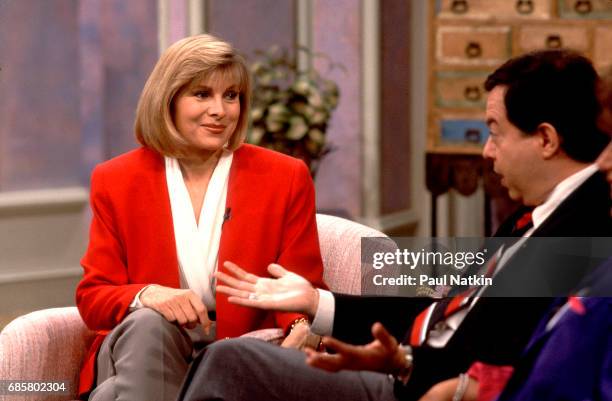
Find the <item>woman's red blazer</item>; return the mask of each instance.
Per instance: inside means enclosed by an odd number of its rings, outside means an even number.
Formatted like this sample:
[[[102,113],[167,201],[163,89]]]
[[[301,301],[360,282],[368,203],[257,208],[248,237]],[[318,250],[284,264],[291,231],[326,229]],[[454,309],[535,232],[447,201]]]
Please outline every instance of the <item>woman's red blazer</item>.
[[[76,291],[76,300],[79,311],[87,326],[98,333],[81,370],[79,394],[87,392],[93,385],[96,354],[106,334],[124,319],[134,297],[144,286],[152,283],[179,289],[179,271],[163,156],[147,148],[140,148],[96,166],[92,174],[90,202],[93,213],[88,248],[81,262],[85,274]],[[258,147],[245,144],[235,151],[229,177],[226,212],[230,217],[223,223],[217,268],[223,272],[222,262],[229,260],[257,275],[267,276],[267,265],[276,262],[310,280],[315,286],[324,287],[322,279],[323,270],[316,225],[314,188],[308,170],[303,162],[285,155]],[[300,314],[263,311],[230,304],[222,293],[216,295],[217,338],[235,337],[256,329],[274,327],[287,328]]]

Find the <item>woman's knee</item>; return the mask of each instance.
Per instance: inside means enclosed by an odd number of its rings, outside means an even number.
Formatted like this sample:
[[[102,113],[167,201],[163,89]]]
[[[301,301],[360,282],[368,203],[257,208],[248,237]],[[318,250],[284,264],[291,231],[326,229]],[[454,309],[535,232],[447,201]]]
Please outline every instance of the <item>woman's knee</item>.
[[[141,336],[145,336],[156,337],[162,339],[170,337],[184,338],[188,338],[188,336],[177,324],[170,322],[157,312],[149,308],[141,308],[130,313],[121,324],[123,327],[122,331],[131,333],[136,332]]]
[[[110,333],[108,340],[108,346],[112,353],[123,352],[128,352],[132,355],[160,354],[158,352],[163,352],[182,357],[187,358],[191,356],[193,349],[193,344],[188,334],[177,325],[168,321],[160,314],[149,308],[143,308],[132,312]]]

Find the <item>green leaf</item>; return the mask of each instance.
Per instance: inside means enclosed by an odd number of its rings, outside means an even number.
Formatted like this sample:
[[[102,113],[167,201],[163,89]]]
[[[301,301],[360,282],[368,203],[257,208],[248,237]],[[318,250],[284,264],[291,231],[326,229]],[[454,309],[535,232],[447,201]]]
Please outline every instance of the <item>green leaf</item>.
[[[268,85],[272,83],[274,76],[273,78],[273,74],[267,71],[258,76],[258,83],[261,85]]]
[[[252,121],[254,122],[258,122],[263,116],[264,115],[264,111],[263,108],[259,107],[253,107],[251,110],[250,116]]]
[[[338,100],[339,100],[338,96],[330,96],[326,98],[327,107],[330,111],[336,108],[338,104]]]
[[[266,132],[263,128],[259,127],[253,127],[250,131],[248,136],[249,140],[249,143],[256,144],[260,144],[261,141]]]
[[[289,121],[290,126],[288,131],[286,135],[288,139],[296,141],[302,139],[308,131],[308,127],[306,123],[302,117],[298,116],[292,116]]]
[[[315,125],[319,125],[323,124],[327,122],[329,118],[329,114],[323,111],[319,110],[316,110],[314,114],[310,120],[311,124]]]
[[[303,79],[299,79],[292,85],[291,89],[292,88],[294,92],[300,95],[307,96],[309,92],[310,88],[310,84],[307,80]]]
[[[275,103],[271,105],[270,105],[268,109],[268,116],[276,120],[282,119],[286,119],[290,114],[289,110],[285,104],[281,103]]]
[[[316,90],[311,90],[310,94],[308,96],[308,100],[311,106],[316,107],[321,107],[323,104],[323,100],[321,94]]]
[[[260,61],[256,61],[250,65],[250,71],[254,74],[258,74],[264,70],[265,69],[264,64]]]
[[[269,132],[273,133],[281,131],[283,128],[283,123],[278,121],[267,119],[266,120],[266,130]]]
[[[294,111],[302,115],[308,119],[309,121],[314,113],[314,109],[311,106],[304,102],[293,102],[291,106]]]
[[[325,134],[321,130],[317,128],[313,128],[308,131],[308,137],[314,142],[321,146],[325,144]]]

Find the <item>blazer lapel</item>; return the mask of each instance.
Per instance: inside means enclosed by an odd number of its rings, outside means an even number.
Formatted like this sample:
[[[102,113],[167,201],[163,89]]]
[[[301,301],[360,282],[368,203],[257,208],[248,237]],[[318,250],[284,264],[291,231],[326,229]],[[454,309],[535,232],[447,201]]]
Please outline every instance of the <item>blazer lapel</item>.
[[[156,194],[160,194],[154,199],[142,199],[139,201],[152,208],[152,218],[147,219],[149,225],[147,229],[152,237],[150,243],[156,245],[150,250],[157,255],[156,260],[161,266],[171,266],[175,269],[164,269],[163,277],[164,281],[169,280],[166,284],[180,289],[180,269],[176,249],[176,242],[174,232],[174,227],[169,195],[166,177],[164,157],[156,153],[145,148],[149,154],[151,165],[146,168],[144,173],[150,178],[151,190],[147,193]],[[142,223],[142,221],[134,223],[137,224]]]
[[[255,178],[249,176],[249,167],[245,164],[248,163],[244,156],[243,148],[239,148],[234,153],[228,181],[228,191],[226,199],[226,211],[222,228],[219,248],[218,261],[218,269],[222,270],[222,262],[226,260],[231,260],[230,249],[233,242],[237,241],[241,231],[244,227],[248,227],[248,222],[243,222],[244,218],[244,211],[248,210],[249,204],[248,194],[254,192],[251,183]]]

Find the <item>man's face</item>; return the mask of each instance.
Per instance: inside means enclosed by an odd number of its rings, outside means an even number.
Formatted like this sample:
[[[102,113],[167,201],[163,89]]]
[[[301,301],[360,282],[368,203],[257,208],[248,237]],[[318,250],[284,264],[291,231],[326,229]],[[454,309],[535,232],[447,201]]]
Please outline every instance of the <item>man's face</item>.
[[[507,87],[497,86],[491,91],[487,100],[486,115],[486,120],[490,133],[483,150],[483,157],[492,159],[494,163],[494,171],[502,177],[501,184],[508,189],[510,197],[527,205],[534,205],[540,202],[536,198],[538,191],[537,186],[538,162],[539,158],[537,148],[538,135],[526,135],[517,127],[508,121],[504,100]]]

